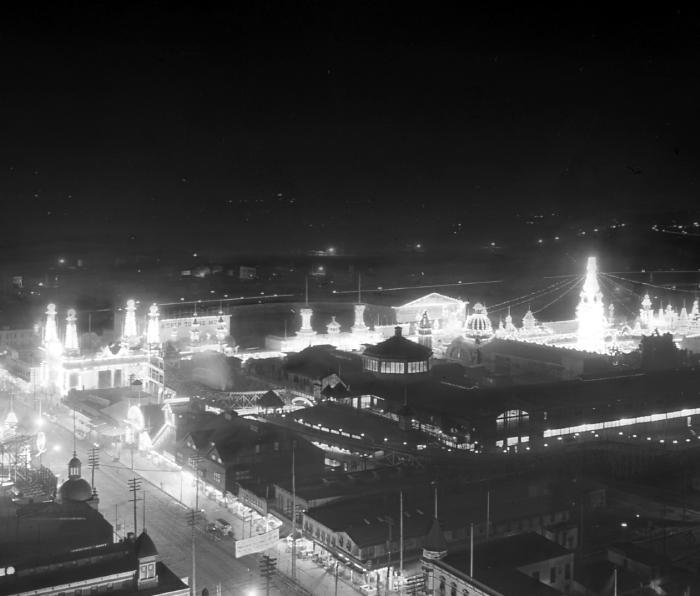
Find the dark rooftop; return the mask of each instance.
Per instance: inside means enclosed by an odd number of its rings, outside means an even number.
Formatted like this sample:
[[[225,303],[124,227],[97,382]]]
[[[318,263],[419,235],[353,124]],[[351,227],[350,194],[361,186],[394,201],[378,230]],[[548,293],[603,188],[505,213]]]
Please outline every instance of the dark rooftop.
[[[402,336],[401,331],[401,327],[396,327],[396,334],[388,339],[373,346],[368,346],[362,354],[374,358],[403,361],[419,361],[429,359],[432,354],[432,350]]]

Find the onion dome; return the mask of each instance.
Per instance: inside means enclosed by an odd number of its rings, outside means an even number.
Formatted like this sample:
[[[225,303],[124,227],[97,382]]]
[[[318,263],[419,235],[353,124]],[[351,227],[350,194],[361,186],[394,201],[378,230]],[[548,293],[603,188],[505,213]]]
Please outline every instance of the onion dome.
[[[88,482],[82,478],[78,478],[74,479],[68,479],[62,484],[59,490],[59,494],[62,502],[72,501],[73,502],[84,502],[89,501],[92,497],[92,490]]]
[[[136,557],[140,559],[146,557],[157,556],[158,552],[152,540],[145,529],[136,540],[134,546]]]
[[[59,490],[60,499],[63,502],[71,501],[76,502],[84,502],[91,499],[93,491],[89,484],[85,479],[81,478],[81,462],[74,453],[72,458],[68,464],[68,479],[61,486]]]
[[[488,317],[486,309],[480,302],[474,305],[474,312],[468,316],[466,323],[465,335],[468,337],[479,338],[485,338],[490,337],[493,333],[492,325],[490,320]]]

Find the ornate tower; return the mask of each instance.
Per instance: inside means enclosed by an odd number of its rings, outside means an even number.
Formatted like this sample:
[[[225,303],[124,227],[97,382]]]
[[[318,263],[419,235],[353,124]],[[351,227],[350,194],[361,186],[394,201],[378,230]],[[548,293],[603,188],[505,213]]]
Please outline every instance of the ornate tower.
[[[605,330],[606,324],[604,307],[597,277],[597,264],[596,257],[589,257],[587,264],[587,273],[580,296],[580,300],[576,310],[576,316],[578,324],[577,341],[579,349],[591,351],[600,351],[604,349]]]
[[[649,294],[645,294],[641,303],[640,316],[641,323],[643,327],[647,328],[651,326],[653,317],[652,304]]]
[[[126,307],[126,312],[122,337],[124,343],[132,347],[137,341],[137,331],[135,311],[136,311],[136,302],[132,299],[128,299]]]
[[[353,333],[362,333],[367,331],[368,329],[367,325],[365,324],[364,315],[366,304],[360,303],[354,304],[354,322],[351,328]]]
[[[67,313],[66,323],[65,349],[68,354],[73,355],[79,354],[79,346],[76,321],[77,321],[76,313],[75,309],[69,309]]]
[[[59,357],[62,353],[62,346],[58,337],[56,319],[56,307],[54,303],[47,305],[46,318],[46,324],[44,334],[44,346],[50,356]]]
[[[228,334],[227,331],[225,322],[223,316],[223,311],[220,309],[218,312],[219,317],[217,322],[216,333],[216,338],[219,345],[223,345],[225,339]]]
[[[200,340],[200,328],[197,316],[196,310],[195,309],[194,316],[190,330],[190,343],[193,345],[197,345]]]
[[[418,329],[418,342],[419,344],[432,349],[432,327],[430,321],[428,317],[427,311],[424,311],[421,318]]]
[[[149,308],[146,338],[147,344],[152,347],[160,344],[159,312],[158,306],[154,303]]]

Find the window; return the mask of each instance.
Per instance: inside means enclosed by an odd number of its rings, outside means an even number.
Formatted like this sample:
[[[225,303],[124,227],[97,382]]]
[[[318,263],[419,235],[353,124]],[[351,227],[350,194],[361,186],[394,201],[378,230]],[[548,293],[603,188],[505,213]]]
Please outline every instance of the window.
[[[222,477],[220,472],[214,472],[214,481],[219,484],[221,484],[222,480]]]
[[[446,593],[446,589],[445,578],[441,576],[439,582],[439,593],[443,595]]]
[[[260,444],[256,444],[255,447],[255,453],[258,454],[261,452],[261,448]]]
[[[457,587],[456,583],[453,582],[451,585],[450,596],[457,596]]]
[[[152,562],[148,564],[147,577],[150,578],[154,578],[156,574],[155,573],[155,564],[156,563]]]
[[[279,451],[279,443],[280,442],[276,441],[274,443],[274,451]]]
[[[556,567],[551,567],[550,570],[550,583],[555,583],[556,581]]]

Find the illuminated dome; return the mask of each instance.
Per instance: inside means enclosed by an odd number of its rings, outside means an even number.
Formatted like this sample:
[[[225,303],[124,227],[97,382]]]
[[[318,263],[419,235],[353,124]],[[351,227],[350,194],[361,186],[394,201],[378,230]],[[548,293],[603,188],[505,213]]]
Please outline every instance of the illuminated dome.
[[[340,333],[341,328],[340,324],[336,321],[336,317],[332,315],[332,319],[330,323],[328,323],[327,328],[327,333],[331,335]]]
[[[467,337],[478,338],[486,338],[493,335],[493,331],[491,322],[487,314],[487,310],[480,302],[474,305],[474,312],[467,317],[465,328],[465,334]]]

